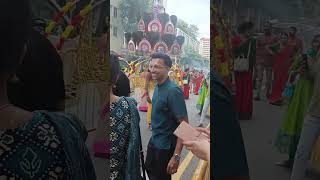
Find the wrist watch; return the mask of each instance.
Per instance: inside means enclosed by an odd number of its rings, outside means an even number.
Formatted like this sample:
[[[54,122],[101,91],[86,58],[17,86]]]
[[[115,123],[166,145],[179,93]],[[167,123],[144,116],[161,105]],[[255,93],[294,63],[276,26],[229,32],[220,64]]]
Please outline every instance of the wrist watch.
[[[175,161],[179,162],[180,160],[180,155],[176,154],[174,154],[173,159],[174,157]]]

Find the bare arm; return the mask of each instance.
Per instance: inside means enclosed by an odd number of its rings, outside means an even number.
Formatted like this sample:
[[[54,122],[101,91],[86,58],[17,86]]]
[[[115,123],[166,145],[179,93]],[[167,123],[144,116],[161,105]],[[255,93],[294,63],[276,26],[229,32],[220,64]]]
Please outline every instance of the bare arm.
[[[174,154],[176,154],[180,155],[183,147],[183,141],[179,138],[178,137],[177,142],[175,149]],[[188,118],[184,117],[186,118],[182,118],[178,120],[180,124],[183,120],[184,121],[188,123]]]

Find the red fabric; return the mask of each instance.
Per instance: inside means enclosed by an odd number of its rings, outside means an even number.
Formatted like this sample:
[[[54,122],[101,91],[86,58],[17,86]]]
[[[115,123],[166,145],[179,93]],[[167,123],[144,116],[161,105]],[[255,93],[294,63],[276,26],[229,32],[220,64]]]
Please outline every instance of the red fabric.
[[[256,60],[256,63],[271,67],[273,63],[272,62],[272,55],[267,51],[265,47],[277,42],[277,37],[276,37],[272,35],[269,36],[263,35],[257,38]]]
[[[235,72],[235,93],[234,97],[235,101],[236,109],[239,114],[249,114],[251,117],[253,110],[253,86],[252,73],[250,72]],[[240,46],[241,44],[241,40],[240,36],[236,36],[231,39],[232,48],[236,48]]]
[[[235,75],[236,92],[235,93],[235,100],[237,112],[241,113],[245,113],[252,114],[253,110],[253,88],[252,73],[250,72],[236,72]]]
[[[71,25],[74,26],[81,22],[83,18],[79,15],[75,16],[71,21]]]
[[[286,85],[286,84],[288,77],[288,73],[290,66],[290,59],[292,52],[291,48],[289,47],[282,49],[279,53],[274,56],[273,73],[274,71],[274,80],[272,86],[272,90],[271,94],[269,98],[270,103],[273,103],[278,101],[282,99],[282,93]]]
[[[184,98],[187,99],[189,99],[189,94],[190,88],[188,84],[185,84],[183,87]]]
[[[58,23],[60,19],[64,14],[63,10],[62,12],[61,10],[59,13],[54,16],[53,21],[57,23]]]
[[[196,80],[196,84],[194,90],[194,94],[197,95],[198,95],[198,92],[200,88],[203,76],[204,75],[199,75]]]
[[[61,50],[64,44],[64,38],[60,38],[58,44],[56,46],[57,49],[60,50]]]
[[[232,38],[231,41],[232,48],[236,48],[236,47],[240,46],[241,42],[241,37],[240,36],[236,36]]]
[[[145,104],[143,105],[141,105],[138,107],[139,111],[143,112],[147,112],[148,108],[149,107]]]

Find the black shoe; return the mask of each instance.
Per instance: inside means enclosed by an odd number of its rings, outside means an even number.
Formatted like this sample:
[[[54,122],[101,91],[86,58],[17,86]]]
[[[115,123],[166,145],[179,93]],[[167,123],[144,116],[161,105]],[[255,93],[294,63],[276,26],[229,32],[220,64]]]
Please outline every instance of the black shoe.
[[[293,161],[291,160],[286,160],[276,163],[276,165],[282,167],[290,169],[294,168],[293,167]]]
[[[204,127],[202,123],[197,126],[199,127]]]
[[[260,101],[260,96],[257,96],[255,97],[254,98],[255,101]]]
[[[270,102],[271,105],[278,106],[282,106],[283,105],[283,101],[280,100],[275,102]]]

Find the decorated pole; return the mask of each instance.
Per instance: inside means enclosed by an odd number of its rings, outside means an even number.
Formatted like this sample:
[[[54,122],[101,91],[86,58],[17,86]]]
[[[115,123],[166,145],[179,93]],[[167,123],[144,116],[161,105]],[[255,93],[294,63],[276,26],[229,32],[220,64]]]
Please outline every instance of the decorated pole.
[[[215,6],[211,6],[211,17],[213,18],[211,22],[211,35],[212,41],[213,41],[211,50],[212,50],[213,61],[214,61],[212,64],[217,73],[223,78],[225,83],[227,87],[231,88],[230,73],[230,64],[231,56],[228,44],[229,44],[229,39],[228,30],[225,25],[223,21],[223,20],[219,14],[218,10]],[[224,35],[223,33],[219,32],[224,32]]]
[[[58,24],[62,17],[64,17],[66,13],[70,11],[79,0],[75,1],[67,2],[59,11],[53,18],[49,23],[45,30],[45,37],[48,37],[52,32],[55,26]]]

